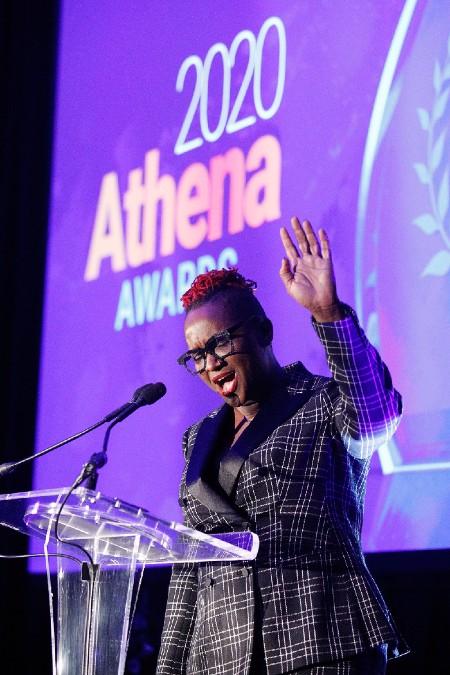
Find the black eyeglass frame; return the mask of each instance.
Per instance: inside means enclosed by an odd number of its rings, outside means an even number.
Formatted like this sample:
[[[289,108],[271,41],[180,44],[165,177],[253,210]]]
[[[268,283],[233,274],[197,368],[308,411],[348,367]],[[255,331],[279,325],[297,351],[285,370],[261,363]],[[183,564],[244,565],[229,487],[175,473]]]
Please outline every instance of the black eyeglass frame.
[[[233,333],[247,323],[263,318],[253,314],[252,316],[239,322],[228,328],[215,334],[208,339],[204,348],[189,350],[177,358],[177,364],[184,366],[189,373],[195,376],[205,372],[206,368],[207,357],[208,353],[218,360],[223,361],[229,356],[237,352],[234,347],[233,342],[233,338],[242,337],[242,335],[233,335]],[[217,355],[214,351],[219,340],[226,340],[230,342],[231,347],[230,351],[223,355]],[[193,370],[188,367],[187,363],[195,354],[203,359],[203,367],[198,370]]]

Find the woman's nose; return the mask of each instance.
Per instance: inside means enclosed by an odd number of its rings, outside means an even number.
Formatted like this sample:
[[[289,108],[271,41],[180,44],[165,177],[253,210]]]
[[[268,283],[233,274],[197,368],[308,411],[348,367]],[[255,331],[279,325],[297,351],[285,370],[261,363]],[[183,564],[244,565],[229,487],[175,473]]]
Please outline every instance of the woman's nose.
[[[215,370],[219,368],[223,365],[223,359],[218,358],[217,356],[213,354],[207,353],[206,356],[206,361],[205,368],[208,372],[209,371]]]

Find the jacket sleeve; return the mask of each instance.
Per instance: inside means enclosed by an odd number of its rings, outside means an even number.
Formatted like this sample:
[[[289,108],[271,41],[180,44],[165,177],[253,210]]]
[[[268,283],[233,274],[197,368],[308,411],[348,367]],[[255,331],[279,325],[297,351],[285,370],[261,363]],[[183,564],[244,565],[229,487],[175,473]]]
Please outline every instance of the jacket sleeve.
[[[331,397],[335,424],[348,452],[357,458],[366,459],[393,435],[398,425],[402,410],[401,397],[393,387],[390,374],[375,348],[370,344],[358,322],[355,312],[348,305],[343,305],[346,316],[342,320],[331,323],[318,323],[313,320],[314,327],[325,349],[329,366],[336,388],[336,395]]]
[[[161,639],[161,644],[157,667],[157,675],[180,675],[186,673],[187,662],[189,654],[190,646],[195,624],[198,581],[198,563],[181,563],[173,565],[168,594],[164,624]],[[189,440],[192,431],[192,427],[184,433],[182,443],[183,454],[187,459]],[[186,465],[181,479],[184,480]]]

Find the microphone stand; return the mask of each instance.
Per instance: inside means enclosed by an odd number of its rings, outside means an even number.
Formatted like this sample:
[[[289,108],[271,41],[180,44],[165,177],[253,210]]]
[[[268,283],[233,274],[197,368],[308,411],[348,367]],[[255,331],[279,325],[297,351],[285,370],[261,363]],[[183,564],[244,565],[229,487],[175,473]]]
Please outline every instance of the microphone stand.
[[[108,422],[112,420],[116,423],[124,419],[140,407],[147,404],[146,399],[139,398],[140,392],[150,390],[153,394],[153,389],[155,385],[145,385],[135,392],[133,400],[121,406],[107,415],[102,419],[85,429],[39,452],[18,461],[0,464],[0,478],[13,472],[20,466],[47,454],[87,434]],[[89,466],[91,461],[96,465],[100,460],[93,456],[87,466]],[[82,480],[89,476],[88,472]],[[102,465],[106,464],[106,458]]]
[[[140,407],[139,403],[132,402],[122,409],[116,417],[108,426],[106,430],[103,442],[102,451],[98,452],[92,454],[88,462],[83,465],[80,473],[73,483],[61,504],[57,514],[55,525],[55,535],[58,541],[64,544],[68,544],[77,548],[84,552],[90,562],[90,566],[83,562],[82,569],[82,575],[87,580],[94,579],[98,566],[94,564],[92,557],[86,549],[78,544],[71,542],[66,542],[58,533],[60,518],[64,507],[73,492],[86,480],[85,487],[90,490],[95,491],[97,484],[100,469],[108,462],[107,452],[107,448],[111,431],[113,427],[124,419],[135,410]],[[100,423],[111,420],[111,416],[109,416]]]
[[[94,430],[106,422],[106,418],[92,425],[86,429],[43,450],[37,453],[16,462],[8,462],[0,465],[0,477],[11,473],[21,465],[34,460],[85,435]]]
[[[85,486],[88,489],[95,491],[97,484],[100,469],[108,462],[107,451],[110,434],[113,427],[123,420],[124,414],[120,415],[109,424],[106,430],[103,442],[102,451],[98,452],[92,454],[89,460],[83,467],[79,477],[76,482],[77,487],[84,481],[86,481]]]
[[[7,475],[23,464],[30,462],[87,434],[102,425],[113,420],[106,432],[103,449],[103,453],[95,453],[84,467],[77,480],[79,484],[106,463],[106,448],[111,428],[117,423],[125,419],[139,408],[145,405],[151,405],[160,399],[166,392],[166,386],[160,382],[154,384],[148,384],[141,387],[136,390],[131,401],[121,406],[107,415],[101,420],[82,431],[47,448],[37,453],[15,462],[9,462],[0,464],[0,477]]]
[[[84,465],[79,484],[86,480],[85,487],[90,490],[95,491],[97,484],[99,474],[99,470],[107,463],[107,454],[102,450],[101,452],[93,453],[90,458],[88,463]]]

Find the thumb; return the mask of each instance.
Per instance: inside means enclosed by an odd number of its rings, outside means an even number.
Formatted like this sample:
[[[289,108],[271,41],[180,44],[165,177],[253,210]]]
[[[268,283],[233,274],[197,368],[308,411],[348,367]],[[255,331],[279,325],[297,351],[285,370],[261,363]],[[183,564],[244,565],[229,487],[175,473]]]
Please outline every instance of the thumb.
[[[294,276],[292,273],[288,260],[284,256],[281,263],[281,267],[279,272],[281,280],[282,280],[286,288],[288,290]]]

